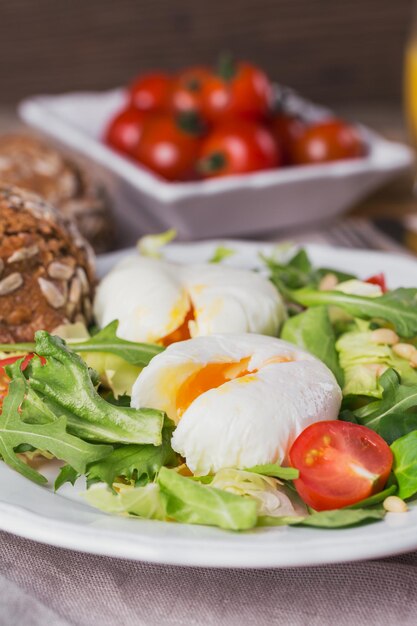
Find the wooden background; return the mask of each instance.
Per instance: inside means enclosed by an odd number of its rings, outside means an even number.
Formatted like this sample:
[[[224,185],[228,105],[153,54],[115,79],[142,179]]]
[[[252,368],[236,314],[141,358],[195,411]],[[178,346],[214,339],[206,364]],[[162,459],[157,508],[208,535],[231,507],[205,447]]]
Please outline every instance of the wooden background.
[[[108,88],[128,80],[137,72],[158,67],[174,70],[187,63],[212,62],[220,50],[229,50],[239,56],[254,60],[264,66],[272,77],[301,91],[307,96],[327,104],[369,102],[398,103],[401,95],[402,56],[410,21],[412,0],[239,0],[0,0],[0,104],[13,103],[32,93]]]

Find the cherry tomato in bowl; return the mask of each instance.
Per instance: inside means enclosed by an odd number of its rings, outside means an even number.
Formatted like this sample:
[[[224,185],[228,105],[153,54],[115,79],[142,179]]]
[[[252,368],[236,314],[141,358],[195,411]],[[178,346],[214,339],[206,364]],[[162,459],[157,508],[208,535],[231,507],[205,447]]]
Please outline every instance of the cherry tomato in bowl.
[[[191,128],[185,120],[171,115],[156,115],[149,118],[144,126],[142,135],[134,156],[141,164],[168,181],[183,181],[195,178],[195,166],[199,151],[200,141],[198,130]]]
[[[192,112],[201,114],[202,110],[202,96],[205,83],[211,78],[211,74],[210,69],[203,66],[197,66],[188,68],[179,74],[173,81],[169,98],[169,103],[170,107],[174,113],[187,113]]]
[[[294,144],[293,155],[293,160],[295,164],[308,164],[329,162],[346,159],[358,158],[364,156],[366,152],[366,148],[359,130],[355,127],[340,120],[333,119],[315,124],[306,128],[304,132],[298,137]]]
[[[223,176],[234,174],[240,174],[269,169],[279,166],[281,161],[279,150],[273,136],[267,128],[257,123],[244,120],[231,120],[216,127],[202,143],[198,165],[198,169],[203,177],[208,178]]]
[[[236,116],[263,121],[269,113],[272,100],[272,86],[267,76],[261,69],[254,65],[246,62],[234,63],[229,62],[225,68],[220,68],[217,74],[213,73],[211,77],[203,84],[202,101],[202,109],[203,115],[210,123],[217,123],[228,117],[232,118]]]
[[[299,478],[293,482],[299,494],[306,504],[318,511],[335,509],[354,504],[382,490],[386,483],[392,467],[393,457],[390,447],[378,434],[364,426],[335,420],[318,422],[309,426],[297,437],[289,452],[290,465],[299,470]]]
[[[299,139],[305,130],[306,124],[299,116],[285,113],[276,113],[270,118],[269,126],[281,150],[283,164],[288,165],[292,164],[293,160],[293,155],[295,142]]]
[[[111,147],[117,151],[131,156],[137,148],[142,132],[144,122],[146,118],[146,113],[132,108],[128,108],[117,114],[111,121],[105,133],[105,142]]]
[[[168,104],[168,99],[171,86],[171,78],[163,73],[156,72],[138,76],[131,85],[129,90],[130,96],[130,102],[132,107],[145,112],[160,112],[166,109]]]

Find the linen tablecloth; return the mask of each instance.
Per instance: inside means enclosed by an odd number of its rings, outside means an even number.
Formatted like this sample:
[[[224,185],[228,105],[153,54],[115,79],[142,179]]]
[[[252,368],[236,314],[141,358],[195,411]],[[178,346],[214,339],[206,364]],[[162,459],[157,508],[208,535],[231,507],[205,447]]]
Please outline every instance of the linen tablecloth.
[[[295,568],[276,570],[223,570],[155,565],[83,554],[39,544],[0,532],[0,626],[65,626],[69,625],[90,626],[193,625],[204,626],[277,625],[288,626],[413,625],[417,625],[417,553],[376,561],[306,568]],[[397,246],[379,233],[367,221],[357,221],[328,227],[323,231],[293,238],[349,246],[394,250]]]

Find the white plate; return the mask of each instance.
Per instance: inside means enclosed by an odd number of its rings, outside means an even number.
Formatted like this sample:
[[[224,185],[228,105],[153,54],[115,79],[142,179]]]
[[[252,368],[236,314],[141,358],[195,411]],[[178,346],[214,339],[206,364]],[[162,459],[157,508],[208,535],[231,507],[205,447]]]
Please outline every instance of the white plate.
[[[342,213],[367,194],[411,165],[414,153],[406,146],[388,141],[367,129],[362,129],[369,147],[369,154],[364,158],[325,164],[279,169],[239,176],[232,176],[214,180],[183,183],[168,183],[107,147],[101,140],[106,126],[114,113],[121,108],[124,98],[122,90],[99,93],[73,93],[56,96],[37,96],[24,101],[19,108],[20,115],[30,125],[49,135],[104,168],[115,199],[120,232],[125,243],[134,243],[138,235],[174,227],[181,239],[188,239],[256,234],[326,219]],[[294,103],[307,119],[317,119],[330,115],[329,111],[294,96]]]
[[[417,507],[405,514],[388,514],[384,520],[371,525],[341,530],[329,530],[287,527],[259,529],[242,533],[234,533],[214,528],[110,516],[89,507],[79,497],[81,486],[66,486],[56,494],[46,488],[35,485],[0,463],[0,529],[40,542],[81,551],[150,562],[217,567],[279,567],[312,565],[380,557],[417,549]],[[314,263],[355,272],[362,276],[385,271],[390,287],[416,286],[417,264],[412,258],[373,252],[345,250],[319,246],[307,246]],[[204,261],[210,257],[217,243],[209,242],[204,244],[174,245],[167,250],[167,257],[182,262]],[[258,266],[258,251],[270,252],[272,245],[229,242],[239,253],[227,260],[229,264],[250,267]],[[99,260],[99,269],[102,274],[111,266],[117,255]]]

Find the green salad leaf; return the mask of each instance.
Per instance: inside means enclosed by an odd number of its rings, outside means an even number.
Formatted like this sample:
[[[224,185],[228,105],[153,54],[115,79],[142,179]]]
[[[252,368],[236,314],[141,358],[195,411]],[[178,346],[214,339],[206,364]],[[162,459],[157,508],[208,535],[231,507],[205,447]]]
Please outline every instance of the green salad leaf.
[[[149,364],[152,358],[164,350],[162,346],[152,344],[138,343],[127,341],[116,336],[119,321],[115,320],[97,333],[88,339],[80,341],[69,341],[71,349],[78,353],[101,353],[112,354],[121,358],[129,364],[143,367]],[[9,352],[35,352],[37,349],[37,343],[16,343],[14,344],[0,344],[0,351]]]
[[[219,263],[223,261],[225,259],[236,254],[236,251],[231,248],[226,247],[222,245],[219,245],[215,250],[212,256],[209,260],[209,263]]]
[[[381,491],[371,496],[352,505],[343,508],[346,509],[360,509],[377,505],[384,501],[388,497],[395,494],[398,489],[397,485],[393,484]]]
[[[343,371],[339,363],[339,359],[336,349],[336,341],[334,329],[330,321],[327,308],[323,306],[311,308],[299,314],[289,318],[285,323],[281,334],[281,338],[294,344],[301,348],[305,349],[325,363],[334,374],[339,384],[343,386]]]
[[[296,480],[299,476],[299,472],[297,469],[290,467],[282,467],[277,464],[265,464],[263,465],[257,465],[247,469],[244,471],[272,477],[283,480]]]
[[[182,476],[175,471],[162,467],[157,478],[157,482],[164,500],[167,516],[179,522],[217,526],[224,529],[237,530],[245,530],[254,527],[257,521],[257,503],[252,499],[239,496],[194,481]]]
[[[46,358],[46,364],[42,364],[40,359],[33,358],[25,372],[31,392],[30,401],[25,403],[22,408],[22,418],[32,422],[38,420],[49,424],[62,416],[66,417],[68,430],[76,436],[94,441],[124,443],[138,443],[160,445],[162,441],[161,434],[165,415],[160,411],[149,409],[138,410],[128,407],[117,406],[105,401],[96,391],[85,363],[78,355],[67,347],[64,341],[44,331],[37,331],[36,336],[36,354]]]
[[[379,379],[383,391],[381,399],[372,402],[356,410],[352,414],[355,421],[374,430],[384,438],[389,444],[412,431],[417,429],[417,385],[407,385],[401,384],[399,374],[392,369],[388,369]],[[351,421],[348,414],[346,421]],[[345,419],[343,412],[340,416]]]
[[[376,344],[372,339],[372,331],[370,323],[362,320],[355,320],[348,331],[343,333],[336,342],[336,349],[339,355],[339,359],[345,375],[345,384],[343,390],[344,395],[362,395],[381,398],[383,391],[379,378],[379,371],[381,366],[395,369],[400,374],[402,382],[406,384],[417,384],[417,371],[411,367],[407,360],[397,356],[389,345],[383,344]]]
[[[382,319],[392,324],[401,337],[409,338],[417,334],[417,288],[400,288],[378,297],[370,297],[348,294],[338,291],[320,291],[312,288],[288,289],[284,288],[284,295],[290,300],[305,307],[328,306],[338,307],[351,315],[360,319]]]
[[[171,423],[164,428],[162,436],[162,444],[159,446],[134,444],[122,446],[116,449],[108,456],[100,461],[89,466],[87,473],[87,477],[88,481],[99,481],[111,486],[119,476],[129,481],[132,480],[138,485],[143,485],[154,480],[158,472],[162,466],[173,466],[178,464],[178,456],[172,449],[171,442],[173,427]]]
[[[67,433],[65,417],[60,417],[51,424],[28,424],[23,421],[20,409],[24,399],[28,383],[23,376],[18,376],[10,382],[8,393],[4,401],[0,419],[0,455],[6,463],[26,477],[38,483],[43,483],[47,480],[38,472],[29,466],[16,456],[14,450],[22,444],[28,444],[42,450],[46,450],[58,458],[65,461],[80,473],[84,473],[88,464],[104,457],[111,452],[112,447],[105,445],[95,445],[84,441]]]
[[[310,515],[304,517],[298,516],[290,516],[278,517],[264,516],[259,518],[258,526],[279,526],[286,525],[333,529],[349,527],[364,523],[369,523],[377,521],[383,518],[385,514],[384,509],[338,509],[328,511],[314,512]]]
[[[106,484],[98,483],[88,489],[83,495],[84,499],[91,505],[107,513],[113,514],[126,515],[128,514],[147,519],[166,520],[166,514],[163,500],[161,496],[159,486],[155,483],[150,483],[144,486],[139,487],[135,487],[128,485],[118,485],[118,493],[114,493]]]
[[[394,457],[393,471],[399,487],[398,496],[403,499],[408,498],[417,493],[417,430],[414,430],[406,435],[398,439],[392,443],[391,447]]]
[[[284,288],[291,289],[298,289],[307,287],[316,288],[324,276],[329,273],[334,274],[339,282],[355,278],[354,275],[333,269],[325,268],[314,268],[312,263],[305,249],[301,248],[289,261],[285,263],[277,261],[274,257],[260,256],[270,271],[270,276],[273,283],[281,290]]]

